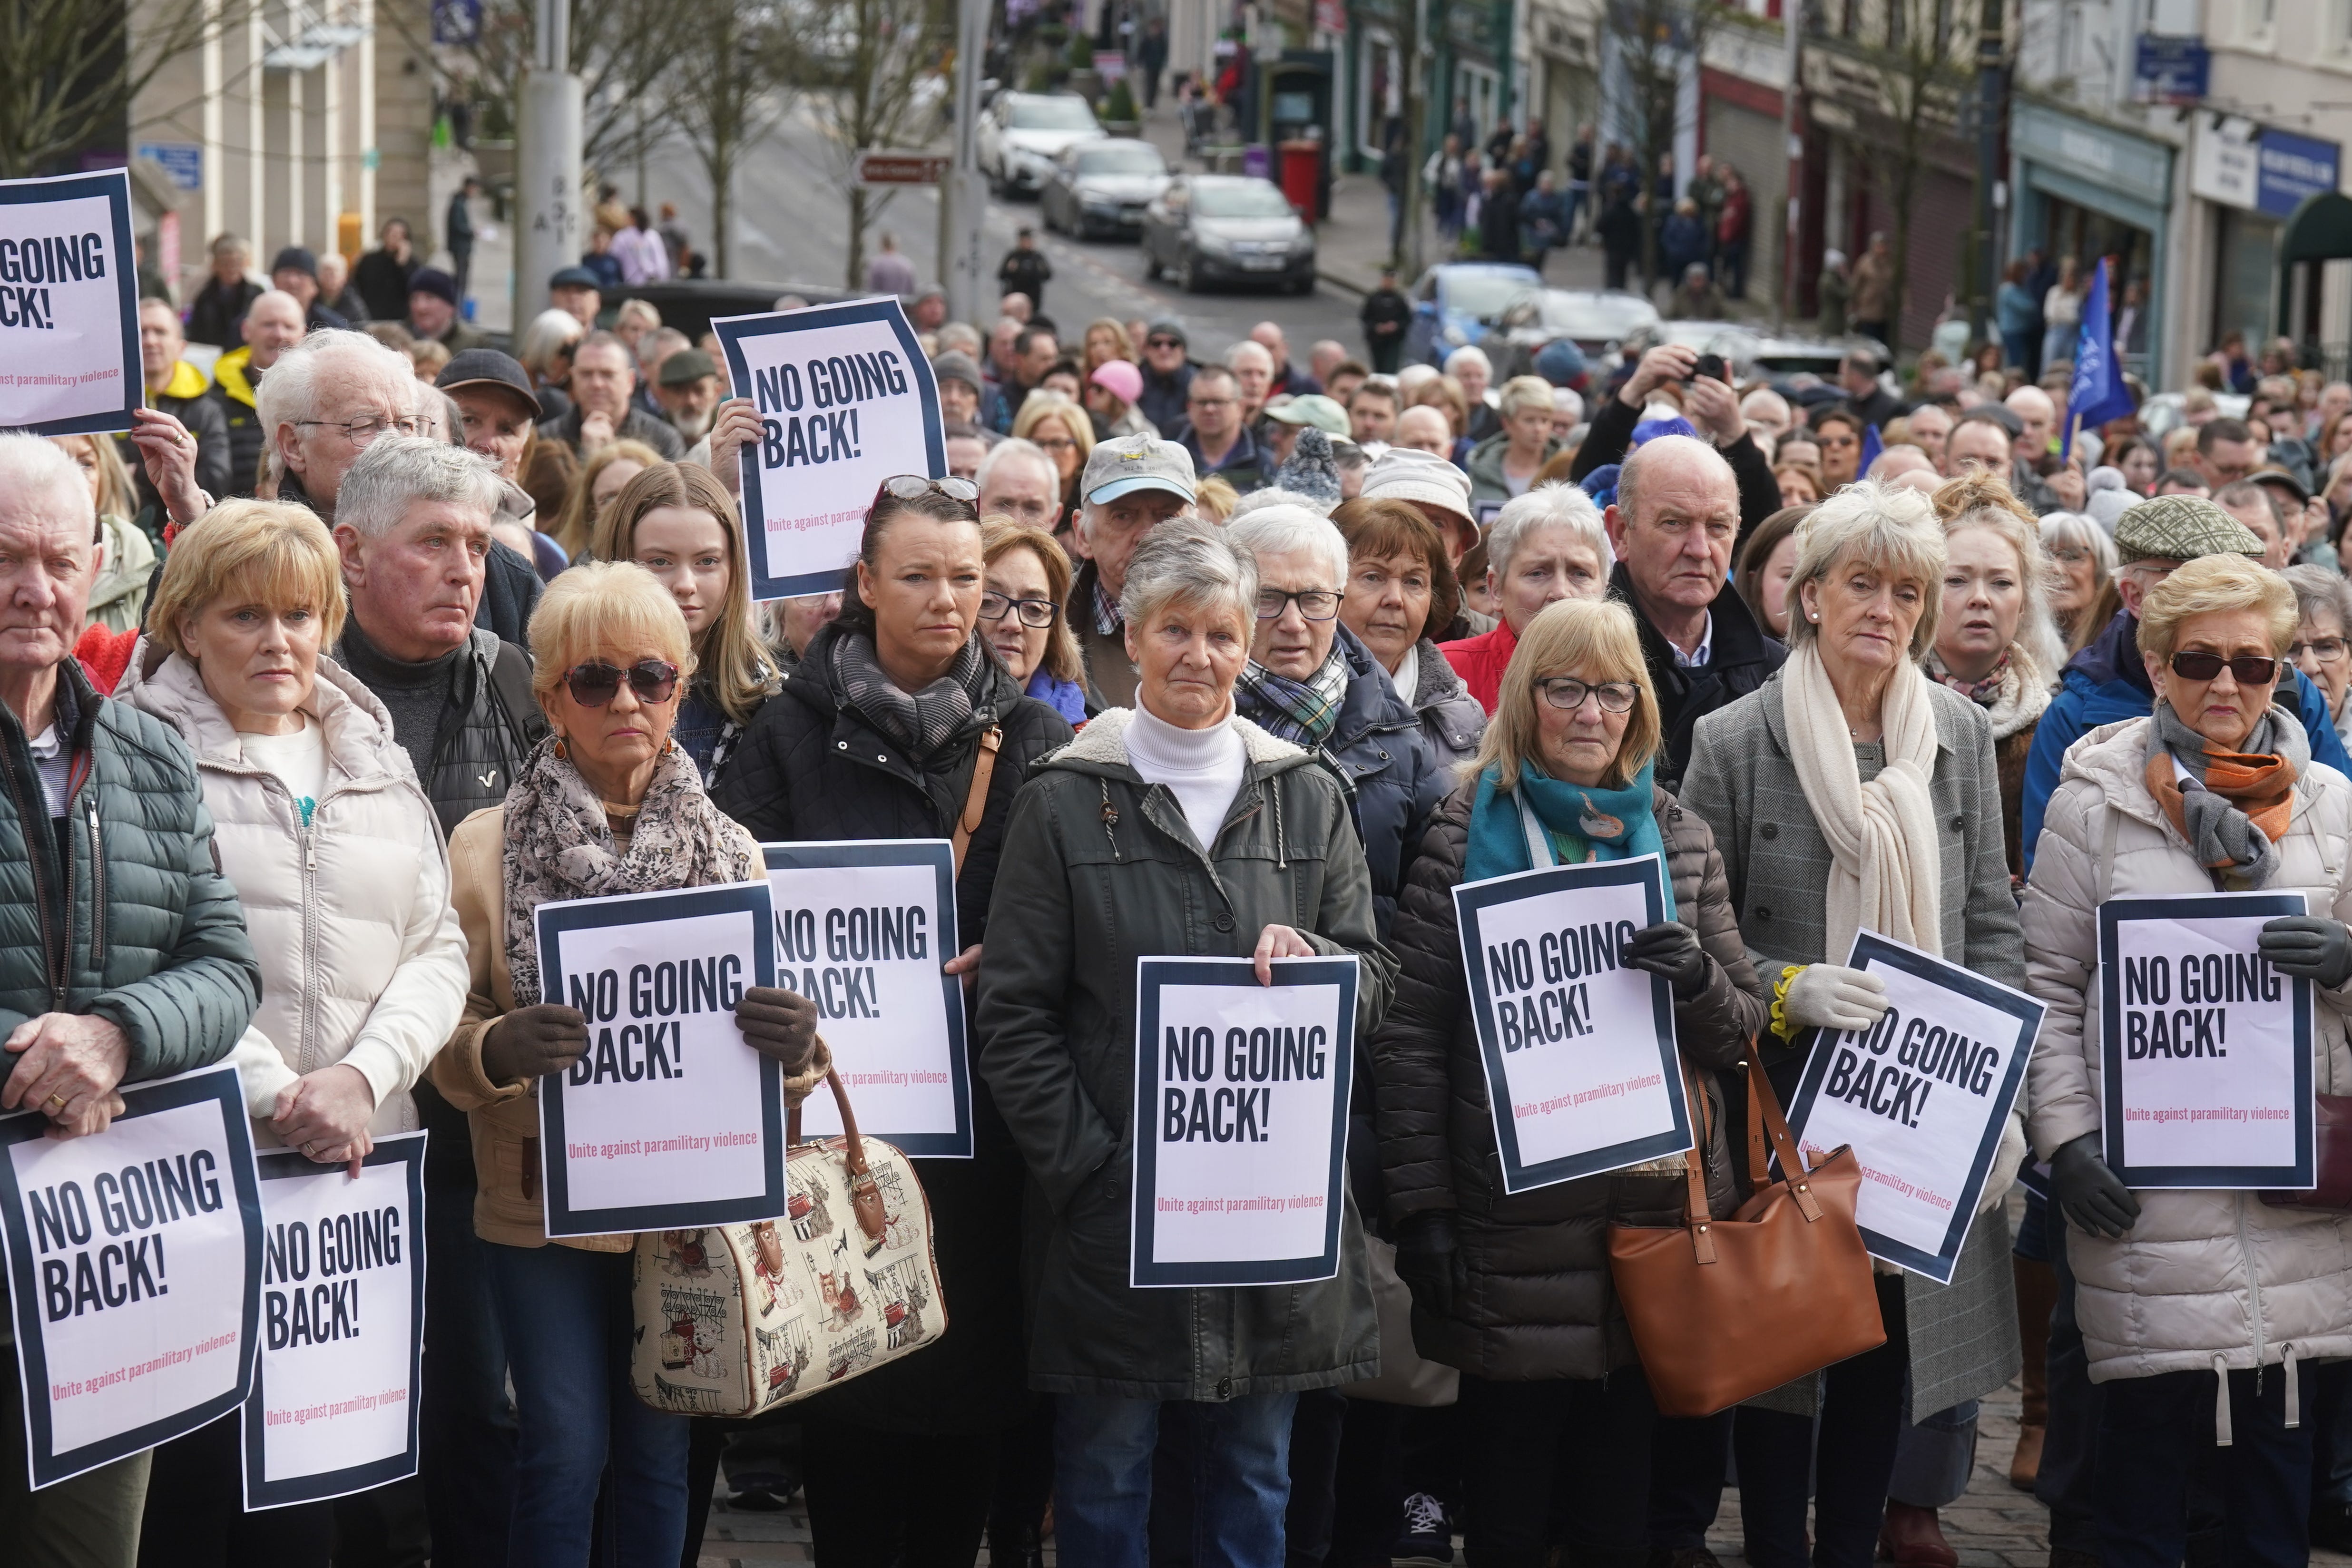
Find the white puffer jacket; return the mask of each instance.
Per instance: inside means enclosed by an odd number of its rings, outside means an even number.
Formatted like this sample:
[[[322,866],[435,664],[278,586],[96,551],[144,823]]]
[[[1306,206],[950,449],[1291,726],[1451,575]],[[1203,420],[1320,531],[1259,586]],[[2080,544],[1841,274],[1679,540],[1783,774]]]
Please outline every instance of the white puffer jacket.
[[[2078,1289],[2076,1307],[2094,1381],[2284,1363],[2352,1354],[2352,1215],[2266,1206],[2250,1191],[2137,1191],[2141,1217],[2120,1241],[2063,1227]],[[2028,1073],[2028,1130],[2039,1158],[2103,1125],[2096,908],[2105,897],[2211,893],[2213,884],[2143,782],[2150,719],[2136,719],[2095,728],[2071,747],[2048,808],[2021,912],[2030,991],[2049,1008]],[[2352,782],[2326,764],[2311,763],[2297,782],[2279,868],[2265,890],[2305,893],[2311,912],[2352,922]],[[2352,1058],[2345,1035],[2352,986],[2315,993],[2315,1083],[2323,1093],[2352,1093]]]
[[[374,1134],[414,1131],[420,1123],[409,1091],[461,1020],[468,983],[467,945],[451,902],[447,856],[434,813],[381,703],[349,674],[322,655],[308,711],[320,721],[328,754],[327,783],[306,828],[291,795],[275,775],[246,761],[241,742],[190,662],[175,653],[157,663],[153,646],[143,642],[115,696],[166,721],[186,741],[198,764],[222,869],[236,888],[264,974],[262,1004],[236,1055],[257,1142],[278,1143],[268,1124],[279,1091],[303,1074],[342,1062],[361,1071],[375,1092]]]

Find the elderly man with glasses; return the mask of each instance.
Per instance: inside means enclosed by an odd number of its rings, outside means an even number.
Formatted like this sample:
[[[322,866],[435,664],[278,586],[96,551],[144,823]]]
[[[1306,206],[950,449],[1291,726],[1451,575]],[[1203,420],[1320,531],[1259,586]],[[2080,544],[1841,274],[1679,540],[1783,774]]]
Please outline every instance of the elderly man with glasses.
[[[1196,479],[1192,460],[1183,446],[1137,435],[1097,444],[1081,477],[1076,533],[1082,563],[1073,580],[1066,613],[1078,638],[1088,701],[1096,710],[1134,707],[1138,668],[1127,650],[1121,603],[1130,561],[1151,531],[1172,517],[1193,513]]]

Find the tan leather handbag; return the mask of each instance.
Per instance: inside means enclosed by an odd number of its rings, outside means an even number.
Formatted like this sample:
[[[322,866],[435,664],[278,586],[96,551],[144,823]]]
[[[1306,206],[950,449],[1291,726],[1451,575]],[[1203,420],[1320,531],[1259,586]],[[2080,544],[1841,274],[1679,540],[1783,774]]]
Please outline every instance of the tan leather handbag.
[[[910,1354],[941,1338],[947,1328],[927,1198],[906,1154],[880,1140],[863,1139],[837,1072],[827,1076],[845,1131],[838,1137],[803,1143],[799,1108],[789,1112],[786,1168],[788,1213],[779,1220],[640,1234],[635,1251],[633,1386],[643,1402],[664,1412],[740,1418],[762,1413]]]
[[[1696,1071],[1684,1064],[1697,1142],[1688,1162],[1685,1222],[1678,1226],[1611,1226],[1612,1277],[1660,1415],[1685,1417],[1707,1415],[1885,1342],[1871,1263],[1854,1220],[1861,1172],[1850,1148],[1843,1146],[1810,1172],[1805,1168],[1754,1048],[1748,1061],[1751,1129],[1759,1118],[1781,1162],[1784,1179],[1766,1184],[1761,1162],[1751,1153],[1754,1194],[1726,1220],[1709,1217],[1701,1152],[1707,1139]]]

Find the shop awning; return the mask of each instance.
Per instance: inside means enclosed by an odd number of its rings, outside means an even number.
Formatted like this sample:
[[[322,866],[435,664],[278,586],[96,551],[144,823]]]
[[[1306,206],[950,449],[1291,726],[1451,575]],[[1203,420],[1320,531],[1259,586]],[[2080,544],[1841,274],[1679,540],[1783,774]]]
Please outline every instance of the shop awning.
[[[2319,261],[2352,258],[2352,198],[2335,191],[2312,195],[2300,204],[2287,220],[2277,258],[2282,268],[2302,261]]]

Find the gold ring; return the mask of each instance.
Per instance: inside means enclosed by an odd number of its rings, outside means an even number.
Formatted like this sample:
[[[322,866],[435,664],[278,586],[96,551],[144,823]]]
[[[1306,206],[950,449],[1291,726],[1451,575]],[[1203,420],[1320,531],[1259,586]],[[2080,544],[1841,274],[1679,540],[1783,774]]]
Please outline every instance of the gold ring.
[[[48,1099],[47,1103],[62,1110],[66,1108],[68,1102],[60,1094],[53,1093]]]

